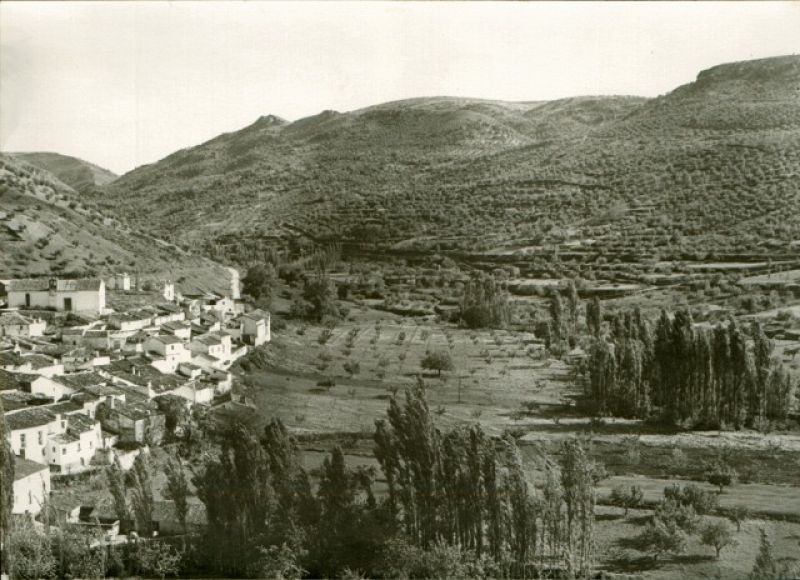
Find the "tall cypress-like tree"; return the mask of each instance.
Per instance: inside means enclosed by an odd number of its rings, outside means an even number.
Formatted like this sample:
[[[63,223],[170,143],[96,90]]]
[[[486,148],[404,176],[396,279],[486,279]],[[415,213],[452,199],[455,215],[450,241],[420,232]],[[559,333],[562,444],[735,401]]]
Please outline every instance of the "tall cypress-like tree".
[[[11,448],[6,438],[7,429],[2,399],[0,399],[0,545],[2,545],[0,571],[6,573],[9,569],[8,541],[11,524],[11,514],[14,499],[13,490],[13,485],[15,473],[15,459]]]

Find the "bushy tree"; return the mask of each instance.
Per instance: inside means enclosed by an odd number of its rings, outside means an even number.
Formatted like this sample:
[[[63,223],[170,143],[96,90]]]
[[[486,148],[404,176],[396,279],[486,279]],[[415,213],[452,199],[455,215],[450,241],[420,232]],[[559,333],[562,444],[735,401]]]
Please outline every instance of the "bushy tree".
[[[248,268],[246,275],[242,280],[242,293],[253,297],[258,305],[266,308],[270,308],[277,277],[274,269],[271,264],[257,264]]]
[[[148,539],[146,540],[139,540],[136,545],[135,555],[135,559],[137,566],[142,573],[147,576],[159,578],[162,580],[167,576],[176,576],[180,571],[181,556],[175,548],[169,544],[159,540]]]
[[[52,548],[50,537],[37,529],[29,518],[18,518],[12,525],[8,539],[9,569],[11,578],[23,580],[35,580],[52,577],[57,569],[57,563]]]
[[[613,488],[610,499],[612,504],[616,506],[624,509],[624,517],[628,516],[629,510],[639,507],[643,501],[643,492],[641,487],[635,485],[627,486],[618,485]]]
[[[741,524],[751,517],[751,512],[746,506],[740,505],[734,507],[729,510],[728,514],[728,518],[736,525],[737,531],[741,531]]]
[[[703,545],[709,546],[715,549],[716,558],[719,559],[721,551],[725,548],[736,544],[732,529],[724,520],[713,522],[709,522],[701,528],[700,538]]]
[[[437,375],[441,375],[441,371],[452,371],[454,367],[452,358],[449,352],[442,350],[428,352],[421,362],[421,368],[428,370],[433,370],[437,371]]]
[[[686,535],[682,529],[673,521],[668,520],[666,521],[656,516],[648,523],[637,539],[640,550],[651,552],[653,556],[653,560],[656,562],[661,555],[670,553],[675,554],[682,553],[686,547]]]
[[[718,487],[719,494],[723,494],[724,487],[731,486],[736,476],[736,473],[734,469],[720,462],[718,462],[709,469],[706,474],[706,479],[709,483]]]

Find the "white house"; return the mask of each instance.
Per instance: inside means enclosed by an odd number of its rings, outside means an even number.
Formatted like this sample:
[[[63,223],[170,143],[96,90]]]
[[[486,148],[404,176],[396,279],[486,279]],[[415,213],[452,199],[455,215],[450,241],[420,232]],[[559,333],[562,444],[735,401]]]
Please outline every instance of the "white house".
[[[144,350],[149,353],[153,353],[157,355],[152,363],[160,372],[173,373],[177,370],[179,364],[189,362],[192,356],[191,350],[187,349],[183,340],[173,335],[158,335],[147,338],[144,344]],[[163,364],[156,364],[157,361],[163,361]]]
[[[170,392],[195,404],[210,404],[213,400],[215,393],[215,385],[209,382],[203,381],[189,381],[182,386]]]
[[[50,471],[47,465],[22,458],[17,458],[15,462],[13,489],[13,501],[12,514],[28,514],[35,515],[40,512],[51,490]]]
[[[48,377],[64,374],[65,370],[63,363],[56,359],[38,352],[28,353],[22,355],[22,359],[31,364],[31,372]]]
[[[255,310],[245,314],[241,317],[242,325],[242,337],[244,342],[253,346],[259,346],[271,340],[270,319],[270,314],[261,310]]]
[[[29,318],[24,316],[18,312],[12,311],[0,314],[0,336],[17,337],[39,337],[43,336],[47,323],[43,320],[39,318]]]
[[[152,315],[144,311],[139,311],[135,312],[115,314],[109,317],[109,322],[111,326],[122,331],[133,331],[140,330],[149,326],[152,324]]]
[[[175,289],[175,285],[169,280],[167,280],[162,283],[161,290],[161,294],[164,299],[171,302],[175,301],[176,297]]]
[[[20,457],[40,462],[46,462],[48,441],[51,435],[56,435],[66,432],[67,419],[44,408],[31,408],[6,413],[5,417],[10,445],[14,454]]]
[[[76,279],[72,280],[50,279],[40,279],[26,279],[10,280],[8,287],[8,307],[13,308],[25,308],[29,309],[44,308],[51,308],[62,311],[71,311],[96,314],[102,314],[106,308],[105,295],[106,291],[105,284],[102,279]]]
[[[218,332],[213,332],[198,337],[190,343],[190,347],[193,353],[200,354],[204,354],[224,360],[230,359],[231,355],[232,343],[230,335]]]
[[[75,414],[67,417],[67,428],[65,432],[50,437],[48,444],[47,454],[48,464],[56,467],[60,473],[72,473],[84,470],[89,466],[97,450],[102,448],[103,442],[100,423],[82,414]]]
[[[29,383],[29,393],[36,395],[41,395],[57,401],[74,393],[76,390],[52,377],[38,376]]]
[[[131,288],[131,279],[129,273],[117,273],[111,278],[110,283],[111,281],[110,287],[115,290],[120,291],[129,291]]]

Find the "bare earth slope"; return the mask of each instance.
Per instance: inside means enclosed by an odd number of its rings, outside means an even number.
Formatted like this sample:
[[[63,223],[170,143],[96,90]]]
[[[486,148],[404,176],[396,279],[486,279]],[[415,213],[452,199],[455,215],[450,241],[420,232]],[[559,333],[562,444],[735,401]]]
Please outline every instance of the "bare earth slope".
[[[130,228],[115,218],[108,217],[90,203],[85,203],[79,194],[49,173],[6,155],[0,155],[0,260],[0,279],[28,276],[52,275],[67,276],[105,274],[125,270],[155,277],[166,277],[190,286],[198,285],[210,288],[227,288],[228,270],[208,259],[190,254],[177,247]]]
[[[61,181],[76,191],[83,191],[88,189],[106,185],[119,176],[106,169],[74,157],[51,152],[28,152],[26,153],[11,153],[10,155],[31,165],[49,172]]]

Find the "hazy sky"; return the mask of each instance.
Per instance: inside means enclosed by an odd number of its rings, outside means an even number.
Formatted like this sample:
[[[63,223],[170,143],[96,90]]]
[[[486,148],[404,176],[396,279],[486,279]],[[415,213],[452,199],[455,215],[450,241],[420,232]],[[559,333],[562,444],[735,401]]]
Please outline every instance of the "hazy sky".
[[[120,173],[253,122],[259,115],[274,114],[293,120],[329,109],[345,111],[387,101],[416,96],[450,95],[512,100],[539,100],[587,94],[629,94],[656,96],[694,79],[698,71],[723,62],[800,52],[800,3],[609,3],[523,3],[211,2],[2,2],[0,8],[0,149],[6,151],[51,150],[80,157]]]

